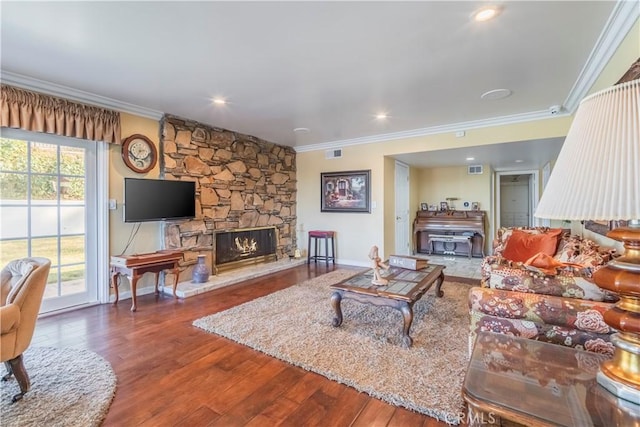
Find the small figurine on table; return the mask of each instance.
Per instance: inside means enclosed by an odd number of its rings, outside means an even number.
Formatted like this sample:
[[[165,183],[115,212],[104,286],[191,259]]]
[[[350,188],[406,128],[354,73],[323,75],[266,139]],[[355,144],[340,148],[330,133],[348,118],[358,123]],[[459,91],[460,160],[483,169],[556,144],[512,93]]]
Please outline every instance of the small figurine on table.
[[[389,266],[383,262],[379,256],[378,251],[378,247],[374,245],[371,249],[369,253],[369,257],[371,260],[371,266],[374,271],[374,277],[371,284],[378,286],[387,285],[389,280],[382,278],[380,272],[381,268],[388,270]]]

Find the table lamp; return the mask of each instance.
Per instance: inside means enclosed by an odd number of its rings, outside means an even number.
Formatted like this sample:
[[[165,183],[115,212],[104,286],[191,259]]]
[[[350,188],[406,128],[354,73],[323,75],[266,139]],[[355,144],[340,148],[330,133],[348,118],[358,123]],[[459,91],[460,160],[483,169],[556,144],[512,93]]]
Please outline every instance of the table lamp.
[[[616,85],[586,97],[580,104],[534,216],[541,218],[564,220],[628,221],[628,226],[614,229],[607,236],[624,243],[625,253],[594,273],[594,281],[600,287],[617,293],[620,297],[619,302],[604,314],[605,323],[620,331],[611,337],[615,350],[613,359],[602,364],[597,376],[598,383],[618,397],[639,405],[640,387],[640,78]]]

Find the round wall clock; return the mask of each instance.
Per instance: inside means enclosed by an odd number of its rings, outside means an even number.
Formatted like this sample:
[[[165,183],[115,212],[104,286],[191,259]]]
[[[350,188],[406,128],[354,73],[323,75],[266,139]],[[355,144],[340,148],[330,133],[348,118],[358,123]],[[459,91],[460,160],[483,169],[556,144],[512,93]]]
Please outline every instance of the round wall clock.
[[[125,139],[122,146],[122,157],[126,165],[135,172],[140,173],[144,173],[148,172],[156,165],[158,156],[156,148],[152,141],[144,135],[138,134],[134,134]]]

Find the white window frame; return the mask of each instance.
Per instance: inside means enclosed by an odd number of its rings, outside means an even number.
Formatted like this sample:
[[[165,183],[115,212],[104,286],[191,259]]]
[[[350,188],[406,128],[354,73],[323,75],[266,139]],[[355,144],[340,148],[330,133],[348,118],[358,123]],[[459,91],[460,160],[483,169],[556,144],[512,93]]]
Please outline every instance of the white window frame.
[[[86,230],[95,229],[96,242],[91,244],[85,239],[86,258],[96,260],[94,267],[85,269],[85,276],[87,283],[88,298],[84,301],[63,307],[58,307],[54,304],[42,314],[48,315],[96,304],[109,302],[109,222],[108,205],[109,183],[109,143],[78,139],[56,135],[6,128],[2,128],[2,137],[13,139],[87,148],[87,161],[85,167],[94,169],[95,174],[86,174],[87,178],[85,196],[85,202],[87,207],[91,204],[91,210],[95,211],[95,215],[90,215],[87,208],[86,225]],[[92,283],[96,285],[90,287]]]

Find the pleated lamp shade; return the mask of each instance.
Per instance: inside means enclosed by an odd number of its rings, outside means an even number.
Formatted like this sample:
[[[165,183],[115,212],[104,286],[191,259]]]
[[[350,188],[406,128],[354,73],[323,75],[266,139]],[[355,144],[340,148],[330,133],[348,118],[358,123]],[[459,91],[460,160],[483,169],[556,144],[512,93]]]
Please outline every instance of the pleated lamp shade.
[[[617,85],[588,96],[581,102],[535,213],[535,217],[562,220],[621,220],[640,219],[640,79]]]

